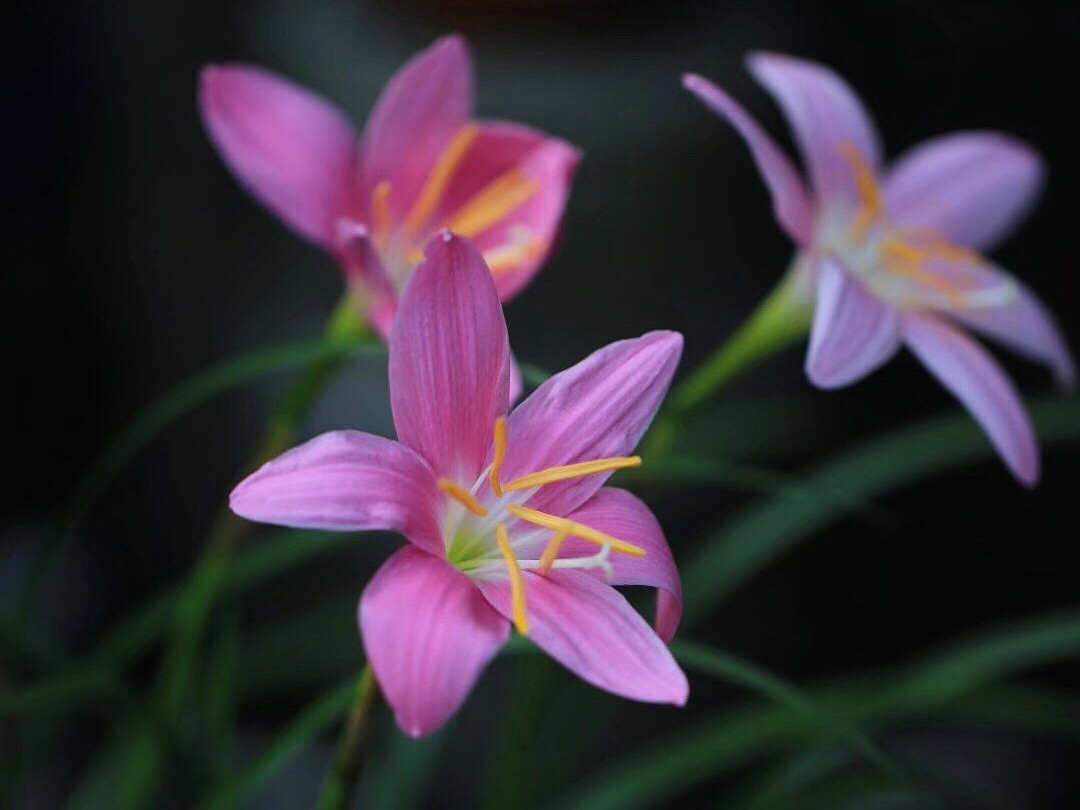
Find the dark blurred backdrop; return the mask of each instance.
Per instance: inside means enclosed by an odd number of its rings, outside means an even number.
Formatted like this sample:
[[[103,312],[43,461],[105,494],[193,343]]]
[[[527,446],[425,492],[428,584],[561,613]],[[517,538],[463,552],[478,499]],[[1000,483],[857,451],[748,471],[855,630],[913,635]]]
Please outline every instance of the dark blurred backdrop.
[[[525,362],[560,369],[604,342],[664,326],[686,333],[684,371],[723,339],[777,280],[790,255],[747,151],[736,135],[679,87],[680,72],[693,69],[724,85],[790,145],[779,112],[741,67],[747,49],[766,48],[821,59],[849,78],[874,110],[890,155],[929,135],[962,128],[999,128],[1029,140],[1048,159],[1050,184],[1031,220],[996,255],[1054,307],[1074,347],[1080,345],[1076,217],[1080,164],[1075,117],[1080,8],[1064,3],[886,0],[865,4],[770,0],[615,2],[484,0],[197,0],[167,3],[101,0],[93,3],[19,4],[3,54],[2,252],[8,284],[1,298],[7,436],[0,541],[0,589],[16,584],[79,473],[135,412],[196,371],[230,354],[271,343],[313,338],[342,291],[331,260],[282,228],[232,180],[205,139],[194,106],[196,73],[208,61],[251,61],[290,76],[341,103],[359,124],[394,67],[444,31],[462,31],[474,50],[479,115],[527,122],[574,141],[584,152],[558,252],[532,286],[507,309],[514,349]],[[726,603],[696,636],[750,657],[800,683],[891,663],[980,627],[1078,604],[1074,565],[1078,450],[1047,449],[1043,482],[1035,493],[1018,488],[997,461],[940,477],[883,499],[884,520],[845,519],[775,564]],[[78,651],[127,610],[188,571],[208,521],[249,454],[269,405],[288,378],[282,375],[216,400],[174,425],[126,472],[80,529],[74,550],[49,583],[47,607],[33,620]],[[750,373],[724,396],[731,419],[716,421],[716,453],[794,473],[878,431],[959,408],[908,356],[844,392],[815,392],[801,375],[801,350],[792,350]],[[376,539],[263,590],[241,614],[253,650],[270,621],[325,605],[317,646],[336,650],[329,662],[305,663],[305,650],[282,650],[281,666],[297,668],[293,687],[252,668],[243,730],[250,744],[360,660],[353,613],[356,595],[392,542]],[[1080,766],[1076,750],[1060,743],[998,736],[967,742],[949,728],[914,728],[900,742],[963,770],[1015,780],[1032,807],[1075,807],[1065,776]],[[390,433],[384,375],[377,362],[365,362],[339,379],[304,427],[305,436],[335,426]],[[751,497],[732,488],[648,492],[679,558],[710,525]],[[463,783],[482,775],[473,755],[502,699],[471,700],[443,760],[445,803],[470,795]],[[296,768],[265,807],[306,804],[322,767],[315,754]],[[57,753],[55,797],[95,744],[90,724]],[[631,737],[671,721],[667,712],[620,703],[618,721]],[[1045,393],[1050,383],[1040,369],[1004,358],[1026,393]],[[690,705],[698,709],[731,699],[730,691],[696,682]],[[509,664],[501,660],[478,688],[512,693]],[[1075,688],[1076,669],[1059,669],[1045,677]],[[585,689],[558,672],[558,692]]]

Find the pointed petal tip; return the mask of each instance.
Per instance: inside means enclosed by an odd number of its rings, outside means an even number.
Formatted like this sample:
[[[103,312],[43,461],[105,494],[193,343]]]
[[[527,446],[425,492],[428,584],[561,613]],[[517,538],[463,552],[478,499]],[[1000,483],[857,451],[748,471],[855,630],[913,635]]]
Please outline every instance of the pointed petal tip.
[[[693,92],[698,92],[703,86],[707,86],[710,82],[699,74],[691,72],[684,72],[681,77],[681,83],[684,88]]]

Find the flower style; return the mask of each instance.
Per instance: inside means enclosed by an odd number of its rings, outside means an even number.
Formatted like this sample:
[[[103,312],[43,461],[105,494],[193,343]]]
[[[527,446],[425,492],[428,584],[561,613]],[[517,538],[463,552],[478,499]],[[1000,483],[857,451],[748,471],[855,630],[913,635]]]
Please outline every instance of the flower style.
[[[998,242],[1026,214],[1042,185],[1043,165],[1035,151],[1007,135],[991,132],[957,132],[917,145],[885,169],[878,135],[866,109],[845,81],[823,65],[782,55],[756,54],[749,59],[749,70],[775,98],[788,119],[808,173],[810,192],[792,162],[749,114],[726,93],[698,75],[684,76],[684,85],[733,126],[745,140],[770,193],[776,220],[797,245],[795,284],[816,296],[806,368],[810,381],[825,389],[850,384],[879,367],[904,343],[942,384],[951,390],[979,422],[1011,471],[1024,485],[1033,486],[1039,478],[1039,447],[1017,391],[995,360],[965,330],[979,332],[1052,369],[1060,386],[1074,384],[1075,366],[1056,323],[1038,299],[1023,284],[979,254]]]
[[[201,75],[199,102],[206,129],[224,160],[244,185],[295,231],[331,252],[340,262],[350,286],[377,331],[386,339],[400,293],[430,237],[445,228],[474,240],[484,254],[503,300],[522,289],[542,264],[554,239],[580,153],[569,144],[519,124],[471,121],[472,84],[469,54],[461,36],[446,36],[405,64],[384,88],[359,139],[340,110],[307,90],[257,67],[234,65],[206,67]]]
[[[295,527],[345,531],[380,529],[399,530],[411,543],[391,556],[365,588],[359,604],[359,623],[368,659],[402,730],[416,737],[434,731],[455,711],[506,637],[511,622],[545,651],[591,684],[634,700],[684,704],[688,682],[661,639],[671,639],[681,615],[681,582],[657,519],[631,493],[602,485],[614,470],[640,464],[630,453],[651,421],[669,385],[683,345],[679,333],[655,332],[612,344],[551,378],[507,415],[510,356],[506,328],[493,279],[479,252],[466,240],[446,233],[434,239],[405,289],[389,344],[389,385],[398,442],[353,430],[326,433],[266,464],[236,487],[230,501],[234,513],[253,520]],[[655,632],[611,585],[646,585],[658,588]]]

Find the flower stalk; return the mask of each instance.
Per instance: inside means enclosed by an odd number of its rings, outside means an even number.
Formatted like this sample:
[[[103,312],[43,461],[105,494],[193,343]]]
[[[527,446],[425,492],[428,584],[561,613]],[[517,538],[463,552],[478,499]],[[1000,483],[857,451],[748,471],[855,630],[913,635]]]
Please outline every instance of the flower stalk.
[[[370,723],[370,716],[378,695],[378,690],[370,664],[365,664],[357,681],[354,699],[339,739],[335,756],[317,804],[317,810],[344,810],[351,805],[351,800],[363,766],[363,749]]]

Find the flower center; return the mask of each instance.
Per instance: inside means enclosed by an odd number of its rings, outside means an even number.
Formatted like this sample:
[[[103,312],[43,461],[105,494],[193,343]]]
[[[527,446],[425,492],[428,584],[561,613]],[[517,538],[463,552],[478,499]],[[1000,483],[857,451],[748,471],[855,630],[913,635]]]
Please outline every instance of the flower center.
[[[457,171],[479,135],[480,126],[470,123],[460,129],[439,154],[410,209],[400,222],[395,222],[389,203],[391,184],[385,180],[374,186],[371,203],[371,226],[377,247],[390,276],[400,288],[411,271],[423,259],[423,247],[435,233],[444,229],[463,237],[474,238],[496,225],[535,196],[539,186],[518,168],[511,169],[498,176],[451,212],[443,211],[446,194]],[[506,272],[543,251],[543,242],[527,226],[515,225],[509,229],[503,242],[485,251],[484,258],[493,273]]]
[[[510,577],[514,624],[521,634],[528,634],[524,572],[529,569],[544,577],[554,568],[601,568],[609,578],[613,572],[608,558],[612,552],[640,557],[645,555],[645,549],[575,521],[530,508],[525,504],[542,486],[583,476],[639,466],[642,460],[638,456],[604,458],[545,469],[504,483],[500,477],[507,450],[505,417],[499,417],[494,423],[493,462],[469,490],[445,478],[438,482],[439,489],[450,498],[452,508],[445,522],[448,561],[470,576],[478,576],[504,570]],[[559,554],[567,537],[575,537],[599,546],[596,554],[584,557],[559,558]],[[505,525],[511,518],[530,525],[536,530],[522,532],[512,541]],[[476,497],[487,482],[492,502],[485,506]],[[541,547],[536,542],[549,532],[549,536],[538,556],[528,556]]]
[[[1007,275],[991,270],[978,253],[950,242],[940,233],[929,229],[898,228],[890,222],[884,197],[876,175],[853,144],[842,142],[836,147],[852,169],[858,204],[853,217],[827,221],[824,242],[838,254],[844,265],[880,297],[899,307],[950,309],[995,306],[1010,302],[1016,294],[1016,285]]]

